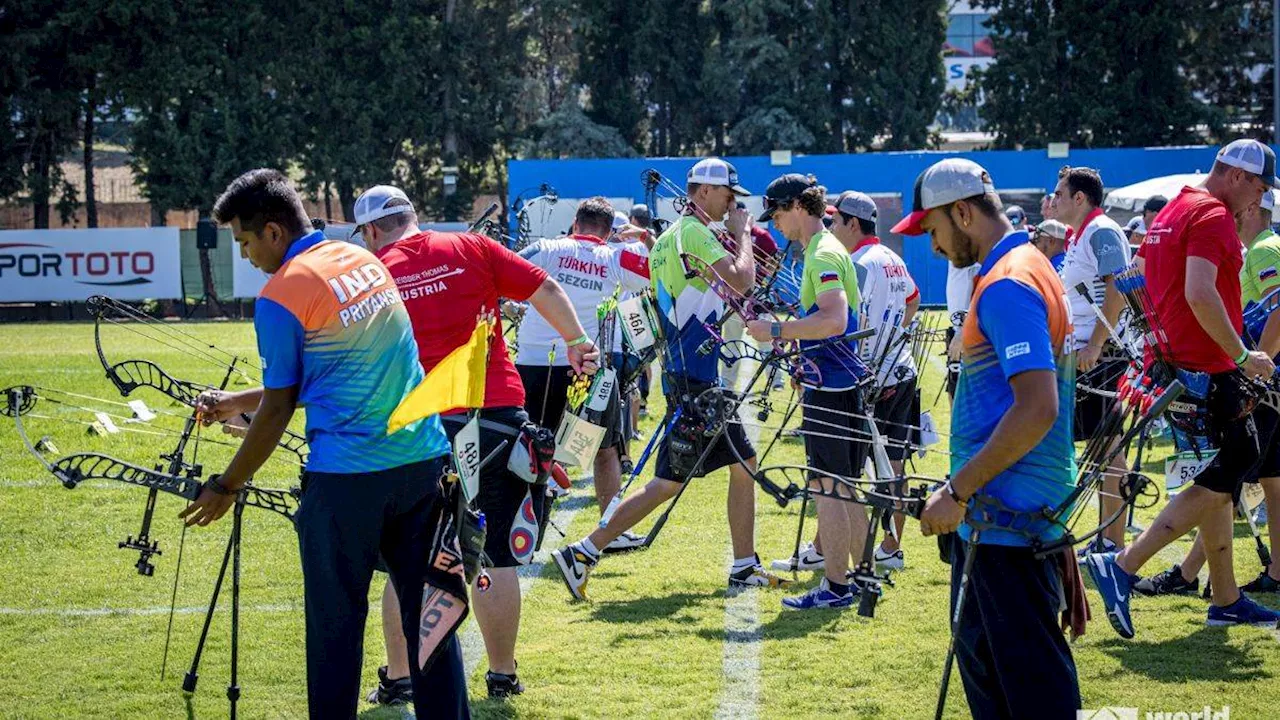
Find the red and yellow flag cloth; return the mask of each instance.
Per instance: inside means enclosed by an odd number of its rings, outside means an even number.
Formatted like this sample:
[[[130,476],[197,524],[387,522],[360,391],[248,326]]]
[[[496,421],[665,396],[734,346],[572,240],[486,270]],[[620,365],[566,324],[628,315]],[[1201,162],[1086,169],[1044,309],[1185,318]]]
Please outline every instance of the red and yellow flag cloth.
[[[459,409],[478,409],[484,406],[486,370],[490,339],[495,322],[494,316],[480,316],[471,337],[467,342],[452,351],[429,372],[420,384],[403,399],[388,419],[387,434],[391,434],[423,418]]]

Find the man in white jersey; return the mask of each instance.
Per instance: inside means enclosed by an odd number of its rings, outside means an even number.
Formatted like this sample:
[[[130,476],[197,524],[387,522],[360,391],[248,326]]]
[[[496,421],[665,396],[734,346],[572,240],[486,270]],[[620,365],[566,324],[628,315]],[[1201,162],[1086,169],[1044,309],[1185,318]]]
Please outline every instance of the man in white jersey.
[[[1095,169],[1081,167],[1065,167],[1060,171],[1053,201],[1057,218],[1074,229],[1060,273],[1071,309],[1080,388],[1077,393],[1074,429],[1076,441],[1087,440],[1107,426],[1112,400],[1110,396],[1128,365],[1122,350],[1110,342],[1108,325],[1115,326],[1124,305],[1124,298],[1115,286],[1115,276],[1130,263],[1130,249],[1120,226],[1103,213],[1100,207],[1103,199],[1103,182]],[[1119,480],[1128,471],[1124,453],[1117,453],[1105,475],[1100,502],[1101,518],[1111,517],[1119,507]],[[1124,547],[1126,521],[1120,516],[1103,533],[1097,542],[1107,551]],[[1098,322],[1096,304],[1108,323]],[[1120,427],[1116,424],[1113,442],[1118,441]]]
[[[626,292],[641,292],[649,286],[648,258],[643,243],[606,243],[604,239],[613,234],[614,210],[606,198],[594,197],[581,202],[576,213],[572,235],[534,242],[518,254],[546,271],[565,291],[582,323],[587,337],[600,343],[600,331],[597,307],[620,289]],[[554,430],[559,427],[567,402],[567,396],[573,378],[561,337],[536,310],[531,310],[523,319],[518,330],[516,366],[526,391],[526,411],[534,422]],[[619,489],[621,470],[619,450],[625,442],[620,396],[616,385],[605,415],[606,434],[594,461],[593,476],[598,504],[602,512]],[[625,532],[611,544],[610,549],[627,549],[639,546],[644,538]],[[620,342],[621,328],[614,326],[614,336]]]

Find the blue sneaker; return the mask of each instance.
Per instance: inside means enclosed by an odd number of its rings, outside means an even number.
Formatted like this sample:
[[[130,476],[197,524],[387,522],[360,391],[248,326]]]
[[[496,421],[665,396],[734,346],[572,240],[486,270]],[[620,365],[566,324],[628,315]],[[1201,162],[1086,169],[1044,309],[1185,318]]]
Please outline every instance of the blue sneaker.
[[[849,607],[854,604],[855,596],[854,592],[847,592],[843,595],[839,595],[830,590],[828,581],[824,578],[819,585],[800,596],[785,598],[781,601],[784,608],[803,610],[822,608],[842,608]]]
[[[1239,599],[1231,605],[1225,607],[1209,606],[1206,624],[1210,626],[1253,625],[1267,627],[1277,627],[1280,622],[1280,613],[1269,609],[1260,605],[1241,593]]]
[[[1086,556],[1083,562],[1089,573],[1095,586],[1102,598],[1111,625],[1122,638],[1131,639],[1135,635],[1131,620],[1129,604],[1135,579],[1116,564],[1116,552],[1093,553]]]

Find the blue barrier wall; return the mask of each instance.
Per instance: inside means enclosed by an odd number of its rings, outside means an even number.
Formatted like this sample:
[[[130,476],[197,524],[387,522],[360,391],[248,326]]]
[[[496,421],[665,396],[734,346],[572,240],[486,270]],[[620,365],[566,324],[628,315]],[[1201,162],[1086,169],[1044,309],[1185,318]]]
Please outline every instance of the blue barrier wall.
[[[990,172],[998,190],[1033,189],[1051,190],[1063,164],[1098,168],[1108,189],[1163,175],[1201,171],[1208,172],[1214,160],[1216,147],[1178,147],[1089,150],[1072,150],[1067,158],[1049,158],[1045,150],[1009,151],[867,153],[863,154],[795,156],[789,166],[772,166],[768,156],[728,157],[737,169],[744,187],[759,195],[772,179],[785,172],[812,173],[832,192],[854,189],[870,193],[900,193],[905,210],[909,210],[915,178],[924,168],[946,157],[965,157],[981,164]],[[513,195],[544,182],[552,185],[562,197],[581,198],[597,195],[642,199],[641,172],[651,167],[681,184],[694,158],[643,158],[637,159],[565,160],[515,160],[508,162],[509,186]],[[906,239],[903,255],[921,289],[924,304],[945,304],[946,262],[933,254],[927,239]]]

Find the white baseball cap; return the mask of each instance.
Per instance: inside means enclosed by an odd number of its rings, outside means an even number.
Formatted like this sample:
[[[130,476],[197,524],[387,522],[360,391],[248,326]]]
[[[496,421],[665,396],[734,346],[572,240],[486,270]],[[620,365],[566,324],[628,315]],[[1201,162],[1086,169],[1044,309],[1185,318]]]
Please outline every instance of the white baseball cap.
[[[751,193],[740,185],[736,169],[729,162],[713,157],[704,159],[698,162],[688,171],[687,182],[708,185],[727,186],[737,195],[748,197]]]
[[[611,228],[614,232],[629,223],[629,219],[628,215],[620,211],[615,210]]]
[[[1269,211],[1274,211],[1275,203],[1275,197],[1276,191],[1272,190],[1267,190],[1262,196],[1260,200],[1260,208]]]
[[[1218,152],[1216,162],[1229,166],[1238,168],[1257,175],[1270,187],[1280,187],[1280,181],[1276,176],[1276,156],[1270,147],[1256,140],[1248,139],[1238,139],[1224,146]]]
[[[377,185],[366,190],[358,197],[354,205],[355,222],[358,227],[388,216],[414,211],[414,207],[405,193],[397,187],[386,185]],[[402,200],[403,204],[387,206],[393,200]]]
[[[989,173],[981,166],[973,161],[961,158],[950,158],[934,164],[920,174],[915,182],[912,212],[893,227],[891,232],[906,235],[922,235],[926,233],[920,223],[931,209],[969,198],[996,192]]]

